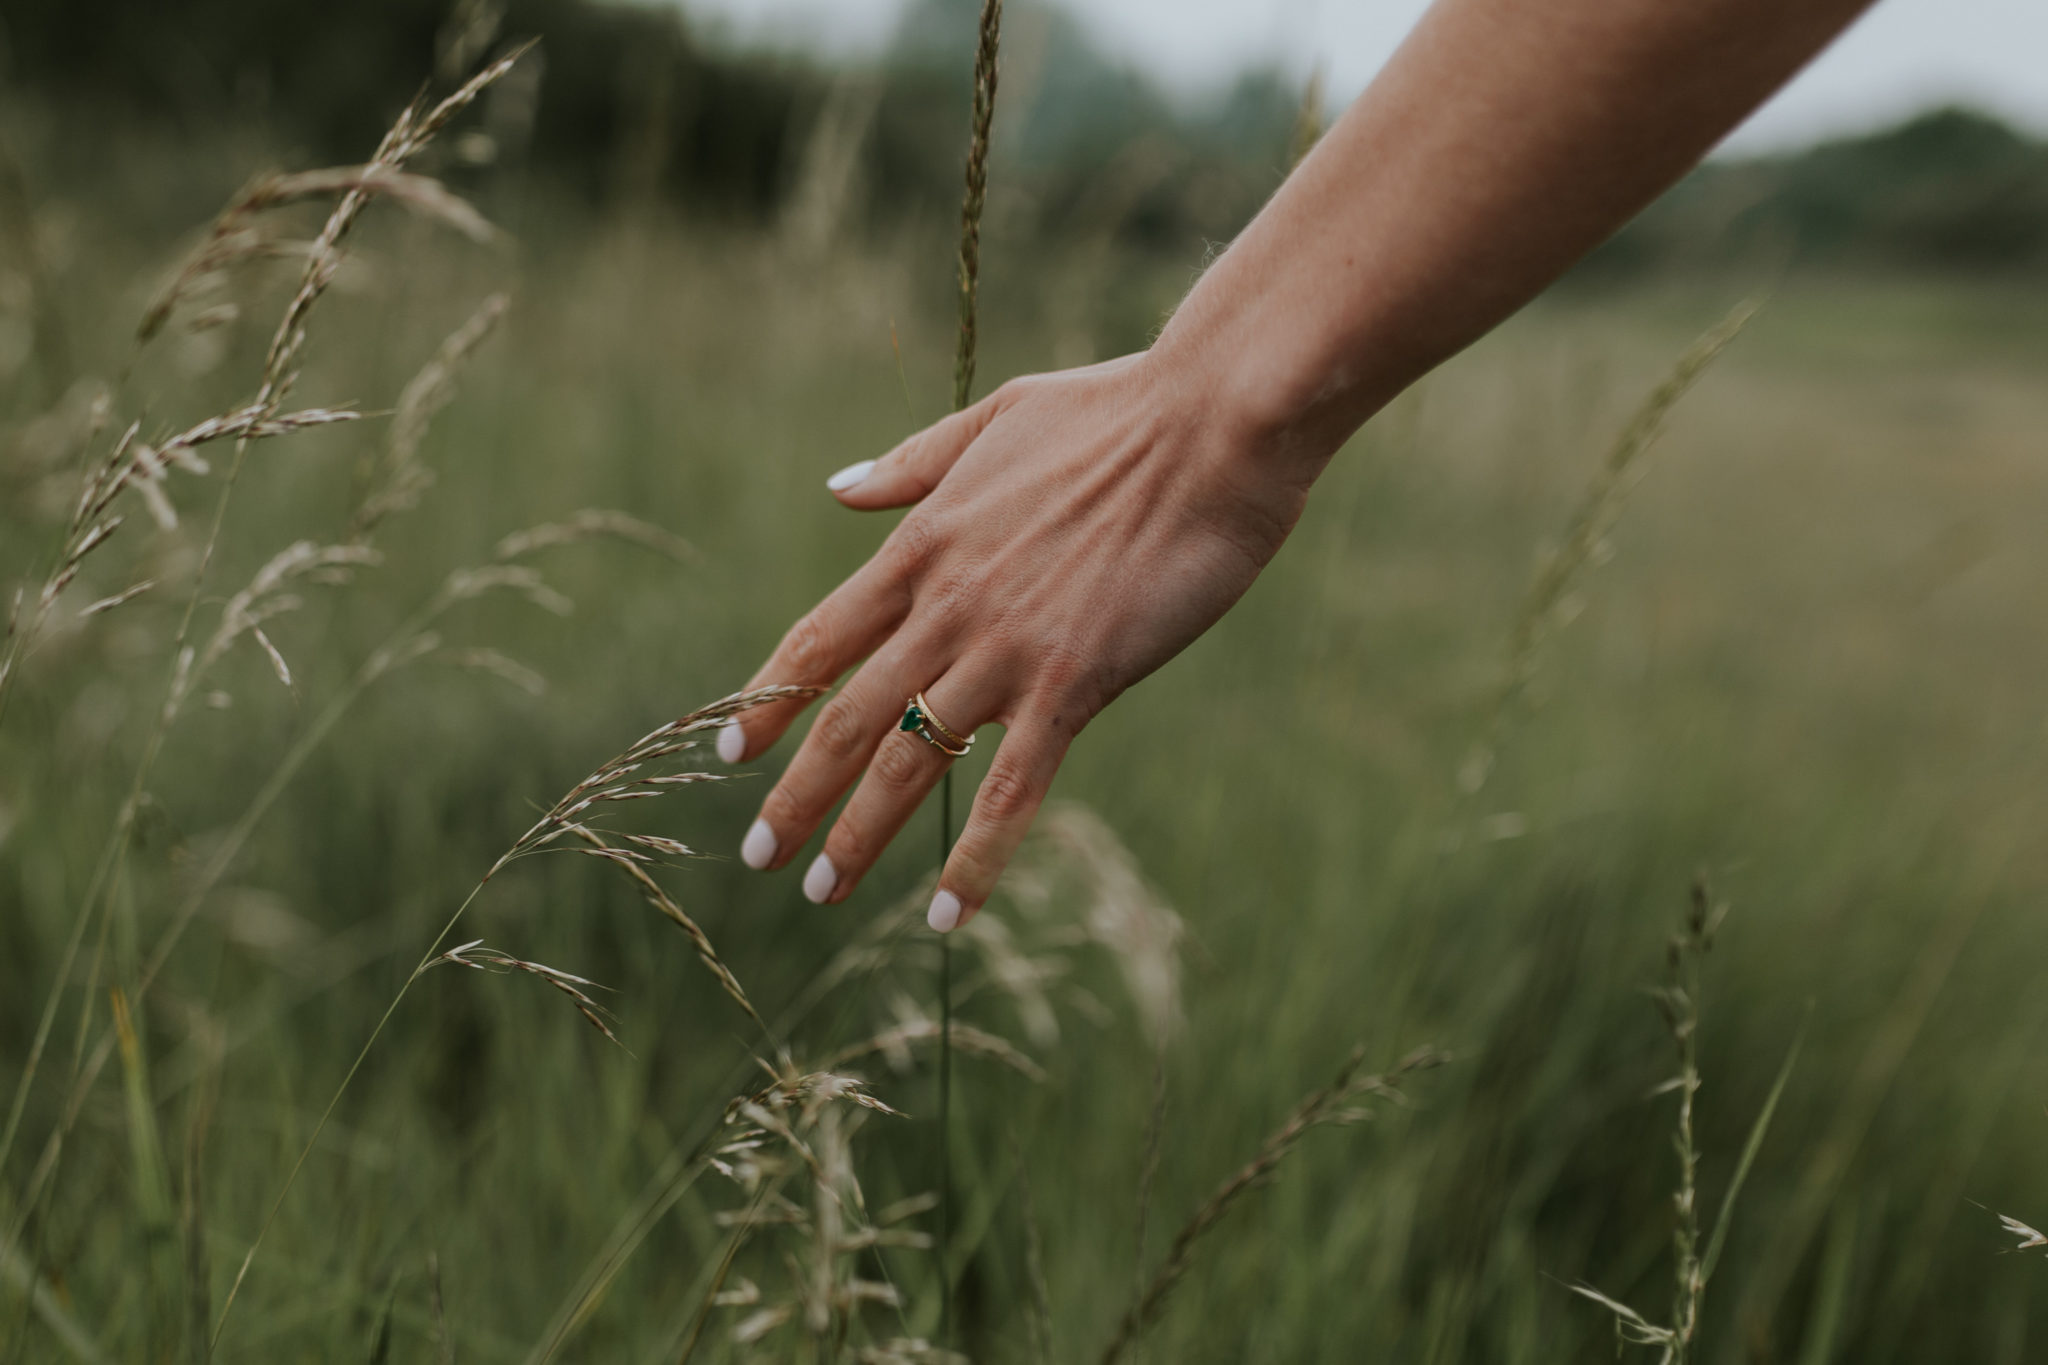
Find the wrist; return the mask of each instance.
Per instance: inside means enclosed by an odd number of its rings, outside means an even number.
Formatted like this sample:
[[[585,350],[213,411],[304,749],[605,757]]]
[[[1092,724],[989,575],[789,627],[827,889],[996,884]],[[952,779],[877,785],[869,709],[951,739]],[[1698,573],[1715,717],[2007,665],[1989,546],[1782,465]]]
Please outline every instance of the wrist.
[[[1293,297],[1285,281],[1275,288],[1245,288],[1250,271],[1227,252],[1175,313],[1146,357],[1158,379],[1236,447],[1264,466],[1267,475],[1308,485],[1355,430],[1404,386],[1395,354],[1336,325],[1328,298]]]
[[[1146,436],[1138,445],[1156,456],[1130,472],[1150,486],[1150,496],[1160,507],[1175,506],[1233,542],[1253,562],[1262,566],[1280,546],[1303,511],[1309,491],[1341,440],[1326,440],[1299,413],[1256,402],[1250,388],[1231,381],[1229,359],[1210,347],[1156,346],[1131,358],[1126,395]]]

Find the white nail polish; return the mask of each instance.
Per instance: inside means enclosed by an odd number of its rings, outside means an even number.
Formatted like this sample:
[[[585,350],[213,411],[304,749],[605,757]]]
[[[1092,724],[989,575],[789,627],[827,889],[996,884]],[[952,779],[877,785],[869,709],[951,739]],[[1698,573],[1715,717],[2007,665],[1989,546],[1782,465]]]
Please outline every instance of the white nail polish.
[[[727,764],[737,764],[745,756],[746,744],[744,731],[737,718],[726,720],[718,732],[716,746],[718,757]]]
[[[827,480],[827,489],[835,493],[850,490],[865,481],[875,468],[877,460],[869,459],[850,465],[834,474]]]
[[[950,891],[940,890],[935,895],[928,910],[927,923],[932,930],[942,933],[951,932],[959,922],[962,910],[961,901]]]
[[[802,884],[802,892],[808,900],[815,904],[824,904],[836,888],[838,881],[837,871],[829,857],[821,852],[808,869]]]
[[[744,863],[753,870],[764,870],[770,863],[776,854],[778,843],[776,836],[765,820],[757,819],[749,829],[741,846],[741,856]]]

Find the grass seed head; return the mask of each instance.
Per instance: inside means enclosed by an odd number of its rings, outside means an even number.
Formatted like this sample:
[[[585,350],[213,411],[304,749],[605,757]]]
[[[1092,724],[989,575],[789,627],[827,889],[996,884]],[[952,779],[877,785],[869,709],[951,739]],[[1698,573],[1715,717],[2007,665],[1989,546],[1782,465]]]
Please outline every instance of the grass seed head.
[[[2004,1215],[1997,1215],[2004,1231],[2018,1239],[2018,1244],[2010,1249],[2018,1253],[2048,1247],[2048,1235],[2017,1219]]]
[[[657,526],[623,512],[607,509],[584,509],[559,522],[543,524],[510,534],[500,541],[493,554],[498,561],[513,561],[543,549],[598,538],[617,539],[656,551],[680,562],[696,559],[696,550],[681,538]]]
[[[428,966],[455,965],[493,973],[522,973],[536,977],[569,998],[582,1016],[610,1041],[623,1047],[610,1025],[613,1016],[584,989],[609,990],[587,979],[538,963],[524,960],[484,947],[481,938],[458,946],[430,960]]]

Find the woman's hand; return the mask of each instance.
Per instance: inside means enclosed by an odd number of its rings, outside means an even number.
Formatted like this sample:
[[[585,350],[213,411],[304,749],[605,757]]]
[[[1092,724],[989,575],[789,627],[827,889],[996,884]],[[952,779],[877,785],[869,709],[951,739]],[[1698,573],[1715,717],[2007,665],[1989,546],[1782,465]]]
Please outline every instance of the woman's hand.
[[[883,457],[837,474],[828,484],[846,507],[873,510],[916,504],[871,560],[790,630],[753,682],[828,686],[859,665],[849,683],[826,702],[743,842],[742,858],[757,870],[788,865],[849,787],[859,784],[803,879],[804,894],[819,904],[845,899],[939,779],[950,759],[918,735],[897,730],[908,698],[921,691],[942,723],[965,736],[993,721],[1005,731],[927,915],[932,928],[946,932],[978,911],[1030,825],[1074,736],[1114,698],[1184,648],[1238,600],[1299,518],[1309,479],[1275,475],[1257,428],[1223,411],[1216,392],[1193,383],[1191,370],[1139,355],[1075,371],[1019,379],[907,440]],[[719,735],[720,757],[736,763],[767,749],[798,716],[802,702],[749,710]]]
[[[844,504],[863,510],[918,504],[868,564],[791,630],[755,682],[826,685],[868,660],[820,715],[744,841],[743,858],[756,869],[787,864],[850,785],[860,783],[803,882],[814,902],[845,898],[942,773],[946,757],[918,737],[895,730],[908,698],[922,690],[940,721],[964,735],[992,721],[1007,729],[928,915],[944,931],[976,912],[1027,829],[1073,736],[1112,699],[1191,642],[1241,596],[1296,522],[1310,483],[1337,446],[1383,402],[1519,307],[1675,179],[1868,4],[1870,0],[1561,0],[1535,7],[1508,0],[1438,0],[1392,60],[1190,293],[1149,353],[1089,369],[1020,380],[830,483]],[[800,706],[752,710],[720,736],[720,756],[736,762],[773,744]]]

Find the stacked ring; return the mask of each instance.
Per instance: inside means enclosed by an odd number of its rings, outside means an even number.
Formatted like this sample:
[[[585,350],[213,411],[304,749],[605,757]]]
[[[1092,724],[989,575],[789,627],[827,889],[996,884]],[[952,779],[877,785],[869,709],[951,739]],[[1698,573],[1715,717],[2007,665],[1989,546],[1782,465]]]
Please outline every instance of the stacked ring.
[[[968,753],[974,741],[972,736],[963,737],[944,724],[933,712],[923,694],[919,692],[907,702],[906,709],[898,726],[899,730],[915,734],[949,757],[958,758]]]

